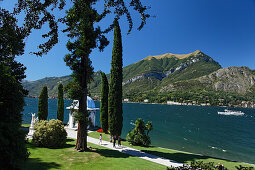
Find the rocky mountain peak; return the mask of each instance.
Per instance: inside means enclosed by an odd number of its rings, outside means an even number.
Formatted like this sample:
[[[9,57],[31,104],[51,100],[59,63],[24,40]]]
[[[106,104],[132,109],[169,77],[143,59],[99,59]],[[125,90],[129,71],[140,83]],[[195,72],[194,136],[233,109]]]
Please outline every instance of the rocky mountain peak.
[[[144,60],[151,60],[152,58],[156,59],[169,58],[183,59],[187,58],[191,56],[196,56],[194,57],[201,55],[206,55],[199,50],[197,50],[193,52],[188,54],[180,54],[166,53],[161,55],[149,56],[143,59]]]

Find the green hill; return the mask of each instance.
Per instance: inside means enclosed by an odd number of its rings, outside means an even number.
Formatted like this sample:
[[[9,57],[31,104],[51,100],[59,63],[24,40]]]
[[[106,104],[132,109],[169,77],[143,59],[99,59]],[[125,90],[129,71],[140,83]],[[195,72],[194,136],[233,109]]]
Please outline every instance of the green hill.
[[[71,76],[65,76],[61,77],[47,77],[39,80],[33,81],[27,81],[23,82],[23,87],[29,91],[29,96],[31,96],[36,97],[40,95],[40,92],[44,85],[45,87],[45,84],[48,88],[48,95],[51,97],[57,97],[57,87],[60,82],[64,85],[66,85],[70,80],[71,82],[72,78]]]
[[[231,96],[235,99],[233,104],[239,103],[243,100],[247,100],[254,101],[253,94],[255,87],[255,75],[253,71],[246,67],[234,67],[222,68],[219,63],[215,61],[210,57],[202,52],[198,50],[189,54],[174,54],[168,53],[161,55],[153,56],[149,56],[140,61],[123,68],[123,98],[128,98],[132,101],[140,102],[147,98],[151,102],[165,102],[168,100],[172,100],[181,102],[185,101],[194,100],[200,103],[205,102],[205,103],[209,102],[212,104],[218,105],[218,100],[225,99],[225,104],[232,99],[226,96]],[[30,96],[39,96],[40,91],[45,84],[49,89],[49,96],[56,97],[57,93],[57,86],[60,81],[65,85],[67,82],[72,80],[71,76],[65,76],[63,77],[49,77],[39,80],[31,82],[24,82],[23,85],[28,90]],[[92,96],[100,96],[101,77],[99,71],[93,74],[93,80],[89,85],[89,91]],[[107,77],[110,77],[108,73]]]

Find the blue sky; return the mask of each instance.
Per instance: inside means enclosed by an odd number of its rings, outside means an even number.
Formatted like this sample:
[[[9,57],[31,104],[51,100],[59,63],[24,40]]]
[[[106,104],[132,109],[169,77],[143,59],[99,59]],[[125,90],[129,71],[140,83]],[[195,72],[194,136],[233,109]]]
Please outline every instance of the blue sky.
[[[237,66],[247,66],[255,70],[255,0],[162,0],[146,0],[142,1],[151,6],[150,14],[155,16],[155,18],[150,18],[144,28],[140,32],[135,29],[127,36],[128,25],[124,18],[120,22],[123,37],[123,62],[124,66],[134,63],[150,55],[157,55],[167,53],[183,54],[190,53],[196,50],[200,50],[220,63],[222,67]],[[17,60],[24,64],[27,68],[26,72],[27,78],[25,79],[31,81],[40,79],[46,77],[70,75],[72,71],[65,65],[63,58],[68,52],[65,46],[67,39],[64,33],[60,33],[60,41],[46,56],[38,57],[28,53],[35,50],[41,41],[40,34],[46,31],[48,26],[44,26],[42,31],[34,31],[32,35],[26,39],[25,55],[17,57]],[[110,45],[103,52],[99,52],[96,48],[91,55],[92,63],[95,71],[101,70],[107,73],[110,73],[110,68],[113,31],[107,35],[110,41]],[[0,6],[6,8],[11,8],[12,4],[9,0],[0,1]],[[101,24],[103,28],[113,19],[109,16]],[[135,28],[139,27],[139,19],[134,19]],[[60,13],[56,15],[62,15],[65,13]],[[14,4],[15,0],[11,0]],[[60,28],[64,28],[62,25]]]

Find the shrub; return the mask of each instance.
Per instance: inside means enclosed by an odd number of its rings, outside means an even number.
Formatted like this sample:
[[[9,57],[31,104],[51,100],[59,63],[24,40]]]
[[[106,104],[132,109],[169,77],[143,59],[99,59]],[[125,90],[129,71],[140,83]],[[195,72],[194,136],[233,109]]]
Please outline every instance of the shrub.
[[[150,122],[148,122],[145,126],[144,121],[140,118],[135,121],[135,128],[128,133],[126,138],[132,145],[145,146],[149,146],[151,143],[150,137],[148,135],[149,131],[153,130],[152,129],[152,123]],[[146,129],[147,133],[146,135],[145,131]]]
[[[32,142],[37,146],[45,147],[50,148],[59,148],[65,146],[67,134],[64,128],[64,126],[60,120],[55,120],[53,119],[49,121],[43,120],[39,121],[35,126],[35,131],[33,135],[33,139]]]
[[[214,165],[214,162],[205,163],[202,161],[194,161],[190,163],[192,164],[190,165],[186,165],[184,164],[183,166],[179,167],[174,167],[176,168],[172,167],[167,167],[167,170],[219,170],[219,167],[216,165]],[[227,170],[227,168],[222,168],[225,170]]]

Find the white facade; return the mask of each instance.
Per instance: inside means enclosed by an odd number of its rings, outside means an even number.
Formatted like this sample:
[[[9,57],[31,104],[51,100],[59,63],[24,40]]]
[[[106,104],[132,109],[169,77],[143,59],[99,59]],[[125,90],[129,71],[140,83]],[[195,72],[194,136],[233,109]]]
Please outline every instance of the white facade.
[[[147,103],[150,101],[147,99],[145,99],[144,102]]]
[[[70,107],[65,108],[70,110],[69,115],[68,128],[78,128],[77,123],[74,118],[74,114],[78,111],[79,107],[79,101],[77,100],[73,100],[73,102]],[[96,114],[96,110],[99,110],[99,108],[96,108],[93,99],[87,96],[87,109],[89,114],[89,118],[91,121],[92,127],[95,127]]]

